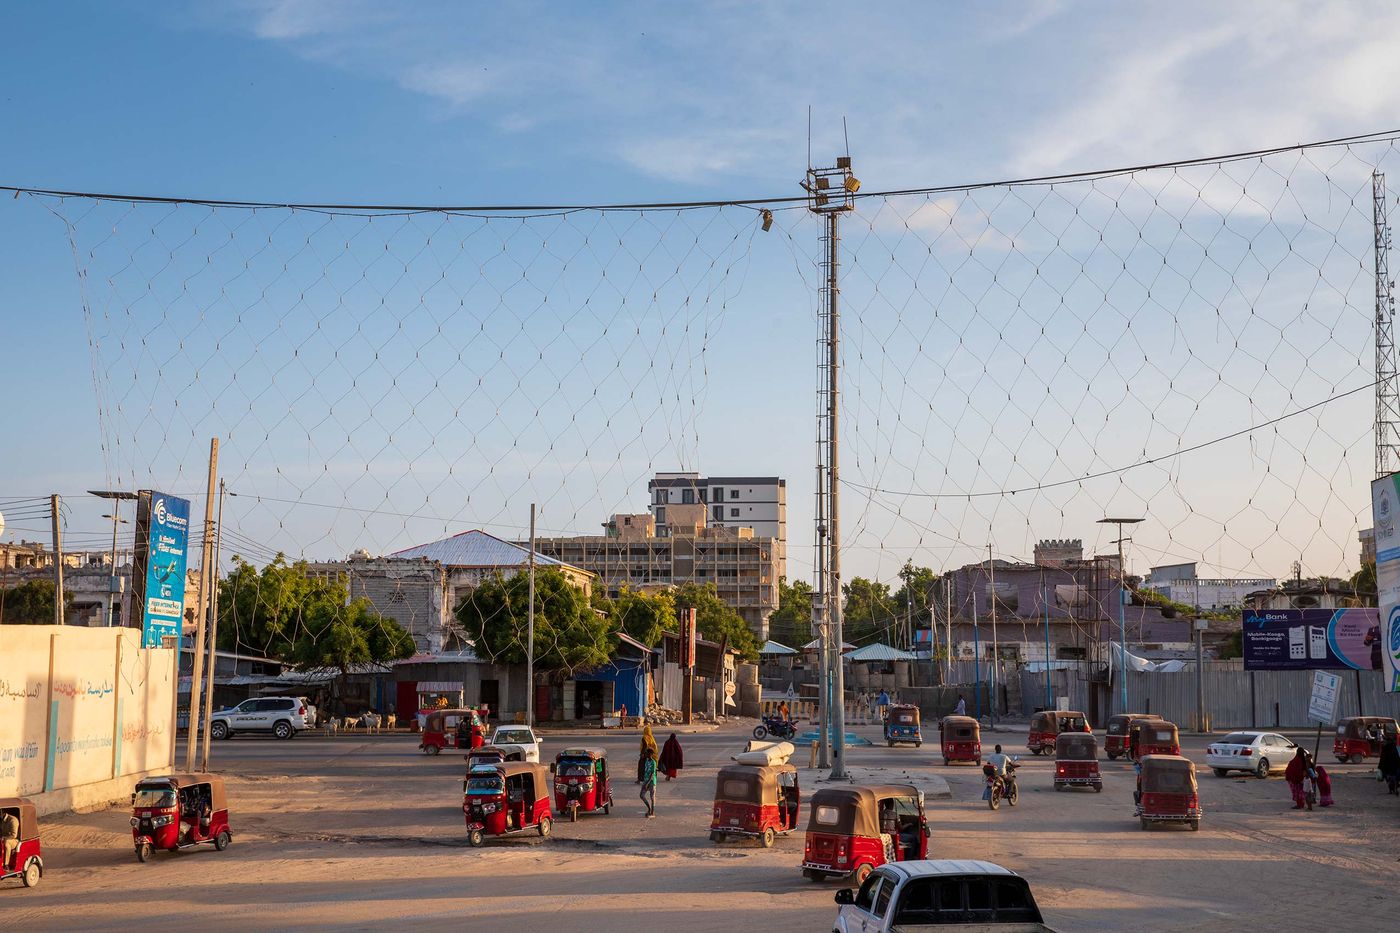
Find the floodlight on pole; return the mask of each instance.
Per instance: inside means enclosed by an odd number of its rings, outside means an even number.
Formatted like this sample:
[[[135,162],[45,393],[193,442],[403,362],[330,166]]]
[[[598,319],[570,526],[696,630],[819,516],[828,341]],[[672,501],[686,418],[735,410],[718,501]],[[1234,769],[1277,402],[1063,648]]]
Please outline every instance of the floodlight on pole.
[[[1118,605],[1120,648],[1120,680],[1121,704],[1120,713],[1126,713],[1128,709],[1128,693],[1126,673],[1126,647],[1124,599],[1126,591],[1123,549],[1123,526],[1144,522],[1144,518],[1103,518],[1096,522],[1100,524],[1112,524],[1118,526],[1118,537],[1116,541],[1118,548]]]
[[[114,502],[111,514],[104,514],[102,518],[111,520],[113,524],[113,532],[111,550],[109,560],[109,601],[108,624],[110,628],[116,625],[116,609],[119,599],[119,578],[116,571],[116,556],[118,540],[119,525],[129,523],[119,517],[120,503],[125,500],[134,500],[138,497],[136,493],[112,490],[88,490],[88,494]]]

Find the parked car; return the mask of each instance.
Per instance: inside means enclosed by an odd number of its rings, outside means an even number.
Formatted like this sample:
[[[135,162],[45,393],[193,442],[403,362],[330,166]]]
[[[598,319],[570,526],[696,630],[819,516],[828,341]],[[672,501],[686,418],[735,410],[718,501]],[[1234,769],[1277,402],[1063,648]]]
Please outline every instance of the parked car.
[[[489,744],[501,748],[508,762],[515,760],[533,762],[539,762],[541,742],[530,727],[517,725],[503,725],[497,727]]]
[[[1021,876],[995,863],[973,860],[919,860],[887,863],[872,872],[858,890],[847,888],[836,891],[835,900],[840,907],[832,933],[871,933],[949,924],[961,931],[1048,931],[1028,884]]]
[[[268,732],[280,739],[289,739],[310,727],[307,717],[309,708],[300,697],[262,697],[247,700],[231,708],[219,710],[211,715],[210,734],[213,739],[226,739],[237,733]]]
[[[1230,771],[1244,771],[1253,773],[1260,778],[1265,778],[1271,770],[1282,770],[1295,755],[1297,746],[1286,737],[1275,733],[1256,731],[1241,731],[1230,733],[1207,746],[1206,762],[1218,777],[1225,777]]]

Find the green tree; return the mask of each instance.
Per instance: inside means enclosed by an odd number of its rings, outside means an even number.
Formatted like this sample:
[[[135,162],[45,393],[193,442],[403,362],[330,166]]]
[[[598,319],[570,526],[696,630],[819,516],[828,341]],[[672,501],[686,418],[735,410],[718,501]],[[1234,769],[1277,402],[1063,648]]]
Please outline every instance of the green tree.
[[[940,576],[930,568],[913,566],[912,562],[906,562],[899,575],[903,584],[892,596],[893,609],[902,619],[907,613],[912,619],[915,629],[926,628],[931,624],[929,602],[933,595]]]
[[[557,567],[536,570],[534,664],[537,671],[590,669],[606,664],[612,657],[614,625],[608,615],[591,607],[582,590],[572,584]],[[526,663],[529,598],[528,575],[521,573],[507,578],[492,576],[465,595],[455,609],[455,618],[483,655],[500,663],[521,664]]]
[[[667,594],[650,595],[633,589],[623,589],[618,598],[610,600],[605,597],[594,595],[594,607],[607,614],[617,628],[649,647],[654,647],[660,642],[663,631],[677,631],[677,622],[674,600]]]
[[[0,589],[0,623],[15,624],[52,624],[54,620],[55,584],[51,579],[34,579],[8,589]],[[71,619],[74,611],[72,593],[65,591],[65,618]]]
[[[844,597],[843,614],[843,628],[845,640],[857,644],[873,640],[883,640],[888,637],[889,630],[899,614],[896,607],[902,610],[902,605],[895,601],[887,584],[861,577],[854,577],[842,587]]]
[[[391,661],[411,656],[416,648],[411,636],[395,621],[377,613],[366,599],[349,600],[345,584],[310,577],[304,562],[290,564],[280,555],[260,570],[236,556],[234,570],[219,582],[219,646],[227,650],[250,649],[281,659],[302,668],[327,667],[343,671],[356,664]]]
[[[779,580],[779,607],[770,615],[769,624],[773,639],[790,647],[799,648],[812,640],[811,621],[811,602],[812,586],[804,580],[798,580],[789,585],[785,577]]]
[[[1378,593],[1376,575],[1376,561],[1368,561],[1348,580],[1349,594],[1358,606],[1378,606]]]
[[[745,660],[757,661],[760,646],[754,634],[738,613],[719,598],[714,584],[684,583],[674,588],[671,594],[677,615],[684,609],[693,608],[697,610],[696,618],[698,635],[710,641],[718,642],[725,638],[728,648],[738,651]]]

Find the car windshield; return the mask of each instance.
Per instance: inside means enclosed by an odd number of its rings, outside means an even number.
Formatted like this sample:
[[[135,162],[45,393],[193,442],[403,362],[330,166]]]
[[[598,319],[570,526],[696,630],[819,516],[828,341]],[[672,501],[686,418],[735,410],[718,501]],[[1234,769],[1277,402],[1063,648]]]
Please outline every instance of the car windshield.
[[[522,730],[501,730],[496,733],[493,739],[493,744],[513,743],[518,744],[529,744],[533,741],[533,737],[528,731]]]
[[[168,788],[138,788],[135,795],[134,806],[145,808],[167,808],[175,806],[176,799],[175,790]]]
[[[1220,744],[1237,745],[1248,746],[1253,744],[1256,738],[1254,734],[1240,732],[1227,734],[1224,738],[1220,740]]]

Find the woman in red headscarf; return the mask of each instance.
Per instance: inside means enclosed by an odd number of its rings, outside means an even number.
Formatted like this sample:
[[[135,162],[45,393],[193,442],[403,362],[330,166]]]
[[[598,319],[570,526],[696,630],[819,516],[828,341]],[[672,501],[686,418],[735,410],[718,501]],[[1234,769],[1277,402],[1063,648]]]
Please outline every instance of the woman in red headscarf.
[[[1299,747],[1294,758],[1290,760],[1285,770],[1285,778],[1289,786],[1293,798],[1295,810],[1304,809],[1306,805],[1306,797],[1304,783],[1307,778],[1310,767],[1309,756],[1303,748]]]
[[[678,773],[683,767],[683,751],[675,733],[672,733],[663,746],[660,756],[660,770],[665,774],[668,781],[677,777]]]

